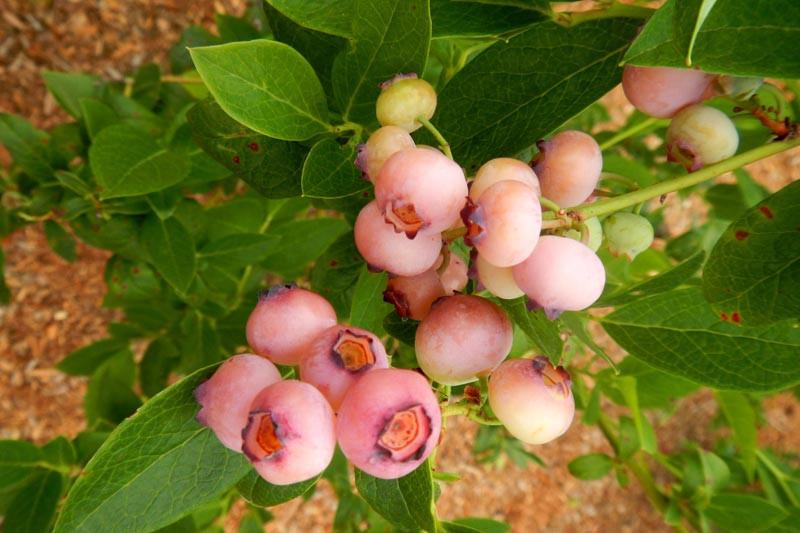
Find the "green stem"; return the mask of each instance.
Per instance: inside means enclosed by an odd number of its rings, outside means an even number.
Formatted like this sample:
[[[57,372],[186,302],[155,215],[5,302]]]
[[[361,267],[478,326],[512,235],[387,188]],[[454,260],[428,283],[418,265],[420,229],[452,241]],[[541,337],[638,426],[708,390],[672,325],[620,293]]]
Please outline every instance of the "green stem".
[[[543,196],[540,196],[539,199],[541,206],[555,213],[559,213],[562,209],[557,203]]]
[[[555,21],[565,26],[571,26],[593,20],[611,18],[623,17],[647,19],[656,11],[653,9],[632,5],[614,3],[608,8],[579,12],[561,12],[555,13]]]
[[[601,151],[604,151],[618,144],[624,140],[629,138],[642,132],[658,126],[667,125],[669,120],[650,117],[640,122],[618,132],[607,140],[600,144]]]
[[[351,121],[347,121],[342,124],[337,125],[332,128],[332,131],[337,134],[351,131],[359,135],[363,130],[363,126],[361,124],[352,122]]]
[[[423,116],[418,116],[417,121],[421,123],[435,138],[439,144],[440,148],[445,155],[452,160],[454,159],[449,144],[446,140],[434,125],[427,119]]]
[[[581,220],[596,216],[600,216],[612,213],[669,193],[696,185],[725,173],[732,171],[751,163],[793,148],[800,146],[800,137],[788,140],[770,143],[758,147],[692,173],[670,180],[666,181],[619,196],[577,206],[567,213]],[[542,217],[549,222],[549,228],[571,225],[568,220],[553,220],[557,218],[553,213],[545,212]]]
[[[441,408],[443,418],[451,416],[464,416],[473,421],[482,425],[499,426],[503,424],[500,421],[486,416],[485,414],[481,413],[478,407],[462,403],[453,404],[443,405]]]

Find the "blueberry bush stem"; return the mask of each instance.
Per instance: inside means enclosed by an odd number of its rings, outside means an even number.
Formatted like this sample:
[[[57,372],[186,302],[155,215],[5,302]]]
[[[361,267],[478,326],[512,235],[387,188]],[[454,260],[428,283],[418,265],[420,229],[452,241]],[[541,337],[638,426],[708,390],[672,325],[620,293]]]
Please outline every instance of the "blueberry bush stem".
[[[446,156],[452,160],[453,158],[454,160],[450,146],[447,141],[433,124],[423,116],[417,116],[417,121],[421,123],[435,138],[439,143],[439,147]]]

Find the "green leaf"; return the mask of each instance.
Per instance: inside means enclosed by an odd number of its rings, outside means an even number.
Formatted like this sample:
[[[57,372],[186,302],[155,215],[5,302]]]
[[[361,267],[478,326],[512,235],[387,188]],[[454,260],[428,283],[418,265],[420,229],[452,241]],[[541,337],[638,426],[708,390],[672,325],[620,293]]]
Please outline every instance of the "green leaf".
[[[621,392],[625,402],[631,411],[641,449],[650,454],[654,454],[658,452],[657,442],[653,427],[649,422],[640,409],[636,379],[629,376],[622,376],[614,380],[614,384]]]
[[[140,67],[135,73],[133,77],[133,83],[131,91],[131,98],[147,108],[152,109],[160,99],[161,87],[161,76],[160,67],[154,63],[149,63]]]
[[[81,98],[79,102],[82,118],[90,139],[94,140],[99,133],[107,127],[120,122],[120,119],[114,110],[103,102],[96,98]]]
[[[704,270],[703,285],[705,296],[715,309],[731,318],[733,322],[756,325],[768,323],[783,319],[800,317],[800,239],[797,232],[800,227],[800,180],[790,184],[745,213],[742,217],[732,223],[720,238],[710,255]]]
[[[510,4],[504,5],[500,2],[480,2],[445,0],[431,0],[430,5],[432,24],[432,34],[434,38],[469,37],[491,37],[503,35],[541,21],[546,18],[542,12]]]
[[[303,495],[316,485],[319,477],[315,477],[305,481],[287,485],[274,485],[261,478],[256,471],[251,470],[246,476],[237,483],[236,488],[240,495],[252,504],[261,507],[269,507],[283,503]]]
[[[715,5],[716,0],[676,0],[678,4],[675,13],[673,23],[673,31],[675,40],[686,66],[692,66],[692,55],[697,36],[708,14]]]
[[[733,431],[733,437],[738,449],[741,460],[749,479],[753,479],[757,463],[756,451],[758,446],[757,437],[756,414],[747,397],[742,393],[731,391],[716,391],[715,396],[720,408]]]
[[[44,232],[47,240],[54,252],[67,261],[72,262],[77,258],[76,251],[76,243],[72,236],[59,224],[51,219],[44,222]]]
[[[7,533],[41,533],[50,529],[62,491],[63,483],[62,475],[56,471],[45,472],[38,476],[21,491],[17,494],[10,504],[3,523],[3,531]]]
[[[553,22],[543,22],[532,25],[528,30],[506,41],[500,41],[489,47],[452,78],[439,96],[437,112],[432,121],[449,142],[457,159],[470,173],[488,159],[504,155],[512,156],[548,134],[605,94],[620,81],[621,71],[618,64],[639,23],[630,19],[606,19],[587,22],[571,28],[565,28]]]
[[[269,138],[250,129],[231,118],[214,100],[208,99],[196,104],[187,115],[194,139],[210,156],[240,177],[258,192],[269,198],[279,198],[297,196],[301,191],[301,172],[307,151],[304,147],[298,144]]]
[[[58,436],[45,444],[42,448],[44,459],[48,464],[56,468],[63,467],[67,467],[73,465],[77,462],[76,450],[72,443],[63,436]]]
[[[215,22],[219,35],[224,42],[247,41],[257,39],[261,37],[259,31],[245,19],[228,15],[221,13],[215,13]]]
[[[384,334],[383,325],[384,317],[392,310],[392,306],[383,301],[383,292],[386,287],[388,277],[386,273],[372,273],[364,266],[361,271],[354,291],[349,323],[372,332],[379,336]]]
[[[154,267],[179,293],[185,293],[191,284],[195,275],[195,250],[193,240],[186,228],[174,217],[162,220],[156,216],[151,215],[145,221],[141,229],[142,242]]]
[[[468,528],[469,531],[476,531],[482,533],[507,533],[511,530],[511,526],[505,523],[487,518],[470,517],[468,518],[460,518],[455,520],[442,523],[446,531],[451,532],[460,531],[455,528]]]
[[[183,180],[189,171],[189,162],[185,155],[171,151],[162,147],[145,132],[125,124],[118,124],[104,129],[96,137],[89,151],[90,163],[97,180],[103,189],[100,196],[104,199],[140,195],[161,190],[176,184]]]
[[[380,92],[380,84],[399,73],[416,73],[421,75],[424,69],[430,45],[431,25],[428,0],[355,0],[353,10],[348,13],[352,20],[351,46],[346,53],[338,56],[335,60],[332,73],[334,94],[344,119],[371,123],[375,121],[375,102]]]
[[[213,373],[215,366],[196,372],[160,393],[143,406],[135,416],[125,421],[115,430],[88,464],[71,489],[55,527],[56,532],[77,531],[138,531],[153,530],[171,523],[205,503],[219,497],[251,469],[246,458],[223,447],[212,432],[195,421],[198,406],[193,396],[195,388]]]
[[[209,319],[204,317],[199,313],[194,311],[187,314],[181,324],[181,328],[184,335],[183,341],[180,347],[182,355],[181,365],[184,370],[191,371],[220,361],[224,358],[218,333],[214,328]]]
[[[273,249],[281,238],[277,236],[254,233],[241,233],[226,236],[208,243],[198,251],[198,259],[207,260],[226,267],[244,266],[258,262],[269,256]]]
[[[742,192],[738,185],[727,183],[721,183],[711,186],[705,193],[705,200],[713,207],[713,215],[720,219],[729,220],[737,219],[747,209]]]
[[[16,440],[0,440],[0,490],[15,484],[26,478],[38,467],[44,466],[44,458],[41,450],[31,443],[26,441]]]
[[[693,64],[700,65],[705,72],[750,76],[786,78],[800,78],[800,58],[793,48],[793,44],[800,38],[800,4],[792,0],[727,0],[714,4],[696,35],[691,55]],[[624,61],[636,65],[686,67],[685,53],[688,49],[690,34],[684,29],[680,29],[681,41],[676,40],[675,23],[684,24],[683,18],[692,14],[682,11],[684,2],[680,0],[669,0],[653,15],[625,55]]]
[[[607,475],[613,467],[613,459],[602,453],[594,453],[581,456],[572,460],[568,465],[569,472],[577,478],[583,480],[595,480],[600,479]]]
[[[559,333],[558,321],[547,318],[541,310],[533,311],[528,311],[526,305],[526,299],[522,297],[514,300],[498,300],[497,303],[507,312],[510,319],[522,330],[533,344],[556,365],[560,362],[563,349],[563,342]]]
[[[273,248],[271,254],[261,263],[265,268],[282,275],[287,279],[300,276],[306,269],[309,263],[313,261],[340,236],[348,230],[349,226],[343,220],[323,217],[315,219],[291,221],[272,228],[270,234],[281,238],[280,242]]]
[[[787,323],[777,323],[770,326],[752,327],[736,326],[722,320],[705,301],[699,288],[687,288],[641,298],[624,306],[600,320],[603,327],[616,342],[631,354],[657,369],[717,388],[750,391],[768,391],[781,389],[800,383],[800,368],[797,364],[797,354],[800,349],[800,332]]]
[[[180,39],[170,50],[169,54],[170,60],[170,68],[173,73],[182,73],[189,71],[194,74],[192,61],[188,49],[190,48],[217,44],[221,43],[221,39],[204,28],[196,25],[191,25],[182,32]]]
[[[104,83],[98,76],[76,73],[69,73],[46,71],[42,73],[45,84],[56,100],[67,113],[76,118],[81,118],[81,109],[80,102],[81,98],[96,97],[101,95]]]
[[[5,146],[17,165],[33,178],[40,180],[48,179],[53,173],[48,157],[46,146],[49,138],[48,134],[35,128],[23,118],[13,114],[0,113],[0,143]]]
[[[299,25],[321,32],[346,37],[350,37],[352,30],[352,19],[355,1],[351,0],[265,0],[268,4]]]
[[[143,393],[151,398],[166,387],[170,372],[178,365],[180,353],[172,340],[165,336],[157,338],[150,343],[145,351],[139,366],[139,382]]]
[[[434,515],[433,482],[429,463],[426,461],[411,473],[398,479],[386,480],[373,477],[355,468],[355,481],[359,494],[367,501],[371,508],[394,525],[403,530],[425,530],[431,532],[436,531],[436,519]]]
[[[74,376],[90,376],[99,366],[112,357],[120,352],[128,349],[128,345],[127,341],[114,338],[107,338],[92,343],[72,352],[63,359],[57,364],[57,368],[61,371]]]
[[[703,264],[705,257],[705,252],[701,250],[683,262],[670,269],[658,275],[624,288],[618,290],[609,295],[604,295],[594,306],[615,306],[629,302],[645,296],[666,292],[682,285],[691,279]]]
[[[696,383],[658,370],[634,357],[626,357],[618,366],[622,375],[636,378],[636,389],[640,407],[644,409],[655,408],[668,409],[675,399],[689,395],[701,386]]]
[[[84,399],[84,409],[89,425],[101,420],[113,423],[118,423],[134,413],[141,404],[140,398],[132,391],[136,371],[132,353],[127,350],[118,353],[101,364],[91,376]]]
[[[328,138],[320,141],[312,147],[303,165],[302,178],[302,194],[307,197],[318,198],[341,198],[370,188],[372,184],[368,181],[362,178],[361,173],[355,165],[356,152],[352,144],[342,146],[334,139]]]
[[[732,531],[749,531],[765,529],[778,522],[787,516],[787,512],[781,508],[759,497],[743,494],[721,494],[713,497],[708,508],[704,512],[707,518],[725,530]]]
[[[412,348],[415,344],[416,331],[420,321],[399,317],[396,312],[392,311],[383,319],[383,329],[389,334]]]
[[[258,40],[191,49],[190,53],[200,75],[223,110],[237,121],[254,130],[274,138],[285,140],[304,140],[330,130],[325,94],[312,66],[294,49],[277,41]]]
[[[359,277],[363,264],[363,260],[355,245],[352,232],[346,232],[334,241],[317,260],[310,274],[311,289],[328,299],[336,310],[338,316],[349,316],[351,305],[353,289]]]

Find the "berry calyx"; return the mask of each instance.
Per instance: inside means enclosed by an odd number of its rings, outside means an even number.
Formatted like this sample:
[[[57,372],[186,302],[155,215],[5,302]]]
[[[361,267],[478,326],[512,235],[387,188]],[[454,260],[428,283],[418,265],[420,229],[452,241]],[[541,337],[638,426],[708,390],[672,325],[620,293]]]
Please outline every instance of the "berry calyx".
[[[402,74],[381,84],[382,90],[376,102],[376,115],[381,125],[386,126],[390,125],[397,126],[410,133],[423,126],[416,118],[422,116],[426,119],[430,119],[436,110],[437,96],[435,90],[427,81],[417,78],[416,74]]]

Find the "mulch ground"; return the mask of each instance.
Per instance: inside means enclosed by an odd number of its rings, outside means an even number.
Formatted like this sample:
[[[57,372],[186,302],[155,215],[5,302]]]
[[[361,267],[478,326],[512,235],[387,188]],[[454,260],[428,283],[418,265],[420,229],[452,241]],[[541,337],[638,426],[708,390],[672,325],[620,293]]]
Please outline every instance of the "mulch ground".
[[[6,276],[13,295],[12,304],[0,308],[0,438],[20,438],[42,443],[59,434],[74,436],[84,428],[82,401],[86,380],[62,375],[53,366],[69,352],[104,335],[109,322],[119,318],[115,312],[100,307],[105,290],[102,274],[108,253],[80,245],[76,262],[67,263],[50,251],[39,226],[33,225],[15,233],[2,243],[7,257]],[[49,127],[67,119],[45,90],[39,74],[44,70],[86,71],[117,80],[139,65],[152,60],[166,67],[166,53],[183,28],[192,23],[212,27],[214,12],[242,13],[245,1],[131,0],[4,0],[0,18],[0,110],[20,114],[41,127]],[[565,466],[574,456],[592,452],[612,452],[598,429],[575,423],[566,436],[555,443],[530,448],[547,462],[547,469],[534,465],[521,469],[509,464],[497,469],[477,464],[470,451],[476,428],[461,419],[449,423],[439,455],[440,469],[460,475],[462,480],[446,485],[438,505],[441,517],[487,516],[509,522],[515,531],[668,531],[635,482],[622,489],[612,477],[592,482],[581,482],[570,476]],[[663,422],[655,419],[664,449],[677,449],[684,441],[711,445],[716,405],[707,391],[678,402],[677,415]],[[267,531],[330,531],[336,503],[330,488],[324,480],[310,501],[295,500],[272,509],[276,516]],[[765,401],[765,424],[760,434],[762,444],[785,450],[800,450],[800,411],[794,398],[785,393]],[[800,151],[751,166],[756,178],[772,190],[800,177]],[[702,213],[695,204],[674,202],[670,207],[674,229]],[[620,112],[629,110],[617,91],[607,100]],[[226,523],[226,530],[235,531],[237,511]],[[600,342],[611,343],[599,333]]]

